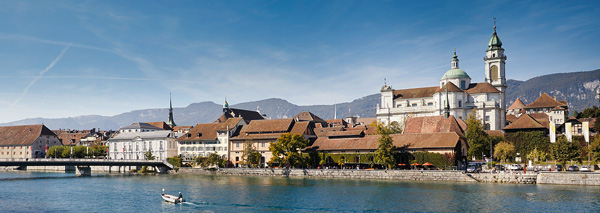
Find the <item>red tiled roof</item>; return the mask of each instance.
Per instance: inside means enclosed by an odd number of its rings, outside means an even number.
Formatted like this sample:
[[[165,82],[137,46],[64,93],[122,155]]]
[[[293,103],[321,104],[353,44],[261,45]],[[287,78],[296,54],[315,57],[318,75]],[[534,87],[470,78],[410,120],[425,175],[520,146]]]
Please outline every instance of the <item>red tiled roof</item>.
[[[517,117],[514,115],[506,115],[506,121],[512,123],[517,120]]]
[[[185,130],[189,130],[193,128],[193,126],[176,126],[172,129],[175,131]]]
[[[484,130],[484,132],[490,136],[500,136],[504,137],[504,132],[503,132],[500,130]]]
[[[70,146],[76,145],[80,142],[82,138],[87,136],[89,134],[87,133],[71,133],[67,131],[60,131],[58,132],[60,133],[56,134],[59,139],[62,143],[64,145],[72,145]]]
[[[436,91],[436,93],[445,92],[446,90],[446,88],[448,88],[448,92],[464,92],[464,91],[451,82],[449,82],[447,83]]]
[[[510,130],[529,129],[547,129],[547,127],[546,127],[531,116],[528,114],[523,114],[515,121],[504,128],[504,130]]]
[[[426,87],[422,88],[415,88],[411,89],[395,90],[393,91],[394,97],[394,99],[404,99],[415,98],[428,97],[432,97],[436,92],[439,88],[440,87]]]
[[[292,134],[296,134],[305,135],[312,134],[309,129],[310,125],[310,122],[308,121],[304,121],[300,122],[295,122],[295,123],[290,132]]]
[[[557,106],[566,106],[566,103],[562,102],[560,102],[549,96],[548,94],[544,93],[533,102],[525,106],[526,109],[533,108],[553,108]]]
[[[37,139],[43,135],[56,136],[56,134],[43,125],[24,125],[22,126],[4,126],[0,127],[0,146],[21,145],[32,145]]]
[[[203,124],[198,124],[194,127],[186,134],[183,135],[176,139],[178,141],[203,140],[216,140],[217,138],[217,133],[216,131],[217,127],[225,124],[217,123],[201,123]]]
[[[334,126],[341,126],[345,127],[346,126],[346,122],[342,119],[329,119],[325,121],[329,124],[327,125]]]
[[[508,109],[509,110],[518,109],[522,109],[526,106],[525,105],[518,97],[513,103]]]
[[[166,130],[173,130],[172,128],[163,121],[160,121],[156,122],[144,122],[146,123],[159,128]]]
[[[321,137],[326,136],[327,133],[331,131],[343,131],[343,127],[339,126],[341,127],[333,127],[319,128],[315,128],[314,131],[317,136],[317,137]]]
[[[348,130],[346,131],[332,131],[327,133],[326,136],[332,138],[330,137],[343,136],[359,136],[364,135],[364,134],[363,130]]]
[[[500,91],[490,84],[486,82],[481,83],[471,84],[469,89],[466,90],[466,92],[470,94],[485,93],[498,93],[502,92]]]
[[[420,133],[426,133],[449,132],[455,132],[460,135],[463,136],[463,131],[457,119],[453,116],[448,117],[448,119],[444,118],[444,116],[425,116],[423,117],[415,117],[409,118],[406,122],[404,132],[405,134]]]
[[[290,118],[289,119],[285,119],[263,120],[253,120],[248,124],[246,128],[242,129],[246,132],[252,133],[269,132],[285,132],[289,131],[292,126],[294,119]]]
[[[298,121],[313,121],[317,123],[326,124],[327,124],[327,122],[319,117],[310,112],[302,112],[292,117]]]

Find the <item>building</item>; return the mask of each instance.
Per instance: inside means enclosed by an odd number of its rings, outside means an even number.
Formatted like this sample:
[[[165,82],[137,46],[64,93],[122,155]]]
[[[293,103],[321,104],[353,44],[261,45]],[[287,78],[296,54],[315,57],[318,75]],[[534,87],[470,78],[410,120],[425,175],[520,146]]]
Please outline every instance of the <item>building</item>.
[[[234,133],[238,132],[243,126],[247,125],[243,118],[239,117],[226,119],[224,123],[208,123],[198,124],[195,126],[188,132],[177,138],[178,148],[178,152],[184,161],[192,161],[197,157],[206,157],[213,153],[224,156],[228,159],[229,151],[229,139]]]
[[[385,83],[381,90],[381,101],[378,105],[376,111],[377,121],[386,123],[395,122],[402,124],[410,117],[452,115],[459,119],[466,119],[471,111],[475,110],[477,117],[483,121],[486,130],[501,130],[505,125],[505,117],[506,113],[505,94],[506,89],[505,64],[507,58],[504,54],[504,49],[494,27],[494,32],[488,44],[488,48],[485,53],[484,62],[485,82],[479,83],[472,83],[469,75],[463,70],[459,68],[459,60],[455,51],[451,63],[451,68],[440,78],[439,86],[396,90]]]
[[[138,122],[120,129],[120,133],[108,140],[109,156],[110,159],[136,159],[134,160],[146,159],[145,155],[147,151],[151,151],[152,155],[159,160],[166,160],[167,158],[176,156],[177,150],[177,143],[175,139],[177,138],[178,134],[169,130],[165,130],[149,124],[148,123]]]
[[[249,141],[252,145],[261,155],[260,166],[267,166],[267,162],[271,160],[272,154],[269,150],[270,144],[275,142],[284,133],[298,134],[303,135],[306,140],[311,141],[315,140],[316,136],[313,130],[314,121],[299,121],[293,118],[287,119],[261,120],[253,120],[246,126],[241,129],[240,133],[230,139],[230,154],[229,160],[237,167],[243,162],[243,152],[247,141]]]
[[[566,100],[556,100],[556,97],[552,97],[545,93],[541,94],[540,92],[540,96],[536,100],[529,104],[525,105],[521,100],[517,98],[509,108],[507,114],[507,122],[512,122],[518,117],[524,114],[533,114],[542,113],[546,114],[548,118],[548,122],[555,124],[555,126],[559,126],[565,123],[568,117],[569,112],[568,108],[568,104]]]
[[[257,111],[252,111],[240,109],[230,108],[226,100],[223,106],[223,114],[212,123],[198,124],[182,135],[177,140],[178,152],[179,156],[183,158],[184,161],[192,161],[197,157],[208,157],[212,152],[229,159],[230,154],[230,138],[238,134],[243,126],[247,125],[251,120],[263,120],[264,116]]]
[[[0,159],[24,158],[45,158],[48,149],[53,146],[62,145],[57,135],[52,131],[43,125],[24,125],[22,126],[6,126],[0,127]]]

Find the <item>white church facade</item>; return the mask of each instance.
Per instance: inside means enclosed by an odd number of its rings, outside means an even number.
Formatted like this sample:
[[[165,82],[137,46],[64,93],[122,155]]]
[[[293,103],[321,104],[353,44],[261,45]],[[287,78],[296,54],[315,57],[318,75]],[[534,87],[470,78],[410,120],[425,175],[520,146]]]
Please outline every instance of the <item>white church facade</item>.
[[[504,54],[504,49],[494,27],[494,31],[488,45],[484,59],[485,65],[485,82],[479,83],[472,83],[470,77],[464,70],[460,69],[458,57],[455,51],[451,64],[451,68],[442,76],[438,86],[396,90],[385,83],[381,90],[381,101],[378,105],[376,112],[377,120],[384,123],[397,122],[403,124],[408,117],[451,115],[458,119],[466,120],[470,112],[475,110],[478,119],[482,121],[486,130],[501,130],[506,124],[506,110],[505,93],[507,85],[505,75],[505,62],[507,58]]]

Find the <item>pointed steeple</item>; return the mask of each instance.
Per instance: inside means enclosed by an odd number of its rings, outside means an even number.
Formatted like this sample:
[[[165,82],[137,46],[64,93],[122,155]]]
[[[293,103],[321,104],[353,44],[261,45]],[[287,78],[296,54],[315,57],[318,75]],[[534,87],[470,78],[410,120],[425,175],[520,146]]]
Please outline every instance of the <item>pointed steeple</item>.
[[[226,97],[223,105],[223,112],[226,113],[229,111],[229,105],[226,99]]]
[[[494,50],[498,49],[499,50],[503,50],[502,45],[502,43],[498,36],[496,32],[496,30],[495,17],[494,20],[493,34],[488,44],[488,50]]]
[[[454,52],[453,58],[451,64],[451,69],[459,69],[459,61],[458,57],[456,53],[456,49],[455,47]]]
[[[173,114],[172,101],[171,92],[170,95],[170,100],[169,115],[167,125],[168,125],[172,128],[176,125],[174,121]]]

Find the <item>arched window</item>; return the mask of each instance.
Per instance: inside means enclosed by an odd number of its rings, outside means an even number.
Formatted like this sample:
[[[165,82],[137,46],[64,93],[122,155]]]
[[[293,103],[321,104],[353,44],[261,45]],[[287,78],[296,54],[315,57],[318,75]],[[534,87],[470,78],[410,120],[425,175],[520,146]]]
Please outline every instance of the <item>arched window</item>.
[[[498,67],[496,65],[492,65],[490,69],[490,74],[491,79],[495,81],[496,80],[498,80],[499,76],[498,71]]]
[[[485,126],[485,130],[490,130],[490,128],[491,128],[489,123],[486,123]]]

